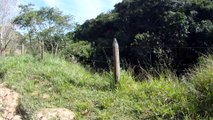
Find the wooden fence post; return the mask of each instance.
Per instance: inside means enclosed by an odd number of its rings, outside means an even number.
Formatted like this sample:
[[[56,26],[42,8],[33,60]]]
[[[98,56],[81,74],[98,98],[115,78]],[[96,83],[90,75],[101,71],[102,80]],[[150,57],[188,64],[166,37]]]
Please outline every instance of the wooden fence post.
[[[116,38],[114,38],[113,45],[112,44],[113,50],[113,60],[114,66],[113,64],[114,68],[114,74],[115,84],[118,84],[120,79],[120,65],[119,50],[119,46],[117,41]]]

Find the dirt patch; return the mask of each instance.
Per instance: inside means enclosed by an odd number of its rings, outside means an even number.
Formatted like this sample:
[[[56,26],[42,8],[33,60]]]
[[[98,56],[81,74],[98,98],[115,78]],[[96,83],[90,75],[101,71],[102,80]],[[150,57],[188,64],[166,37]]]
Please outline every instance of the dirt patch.
[[[9,89],[5,87],[1,84],[0,85],[0,120],[22,120],[22,117],[24,118],[23,116],[17,115],[17,113],[21,112],[22,113],[24,111],[20,111],[19,98],[19,94],[14,91]],[[42,109],[33,116],[35,119],[36,120],[54,120],[52,119],[61,120],[74,120],[75,114],[71,111],[65,108],[46,108]],[[48,99],[49,97],[49,95],[45,94],[43,96],[44,99]],[[17,111],[18,108],[18,112]]]
[[[19,97],[18,93],[15,92],[7,88],[6,88],[2,85],[0,85],[0,120],[21,120],[21,117],[17,115],[16,116],[16,111],[17,107],[19,104]]]
[[[74,120],[75,114],[71,111],[67,109],[63,108],[47,108],[43,109],[36,113],[34,117],[35,117],[36,120],[54,120],[52,119],[57,120]]]

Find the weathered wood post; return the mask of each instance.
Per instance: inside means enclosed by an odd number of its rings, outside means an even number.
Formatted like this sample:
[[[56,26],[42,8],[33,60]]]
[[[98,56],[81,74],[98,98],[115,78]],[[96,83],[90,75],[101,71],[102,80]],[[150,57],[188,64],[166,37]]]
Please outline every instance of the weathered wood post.
[[[114,74],[115,84],[118,84],[120,79],[120,65],[119,50],[119,46],[117,41],[115,37],[114,39],[112,47],[113,45],[113,60],[114,66],[113,64],[114,68]]]

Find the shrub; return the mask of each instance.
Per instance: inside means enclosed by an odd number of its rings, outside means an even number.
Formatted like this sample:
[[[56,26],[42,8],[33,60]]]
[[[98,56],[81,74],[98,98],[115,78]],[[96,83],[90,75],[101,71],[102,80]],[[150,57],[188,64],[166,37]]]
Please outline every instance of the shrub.
[[[82,61],[89,58],[93,52],[94,50],[89,42],[83,41],[78,41],[80,42],[71,43],[62,50],[62,55],[68,60],[78,60]]]

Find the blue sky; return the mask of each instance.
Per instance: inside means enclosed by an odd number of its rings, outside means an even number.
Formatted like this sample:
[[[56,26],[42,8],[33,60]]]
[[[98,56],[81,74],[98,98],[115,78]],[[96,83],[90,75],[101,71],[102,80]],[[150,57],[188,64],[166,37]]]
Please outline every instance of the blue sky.
[[[74,21],[80,24],[82,24],[85,20],[89,19],[94,18],[98,15],[103,12],[107,12],[113,9],[115,4],[120,2],[123,0],[19,0],[19,4],[24,4],[31,3],[35,4],[36,7],[39,8],[43,6],[56,7],[60,9],[64,14],[69,15],[73,15],[74,17]]]

